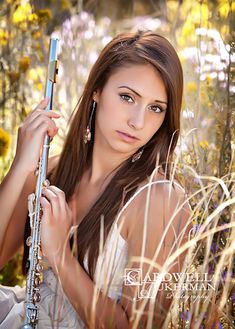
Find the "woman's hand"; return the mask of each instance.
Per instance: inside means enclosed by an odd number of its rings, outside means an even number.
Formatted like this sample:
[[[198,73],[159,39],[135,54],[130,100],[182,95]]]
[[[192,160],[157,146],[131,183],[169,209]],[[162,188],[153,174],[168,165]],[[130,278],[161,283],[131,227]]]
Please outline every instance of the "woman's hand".
[[[19,166],[24,169],[27,173],[35,171],[38,164],[41,152],[43,142],[46,132],[52,139],[58,131],[58,129],[53,119],[59,118],[61,116],[57,113],[52,111],[45,111],[49,101],[49,98],[44,98],[38,105],[27,117],[18,130],[17,146],[14,161],[14,165]]]
[[[67,203],[65,197],[65,193],[61,190],[55,186],[51,186],[43,188],[42,193],[41,202],[43,213],[41,223],[41,235],[42,253],[48,260],[53,269],[59,266],[65,254],[69,249],[69,232],[72,225],[72,212]]]

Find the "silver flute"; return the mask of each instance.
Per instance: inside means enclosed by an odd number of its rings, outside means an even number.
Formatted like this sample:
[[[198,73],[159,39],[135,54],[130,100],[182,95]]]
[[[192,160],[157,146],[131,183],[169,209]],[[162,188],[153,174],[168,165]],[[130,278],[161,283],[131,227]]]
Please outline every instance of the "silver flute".
[[[41,227],[41,221],[42,211],[40,203],[40,199],[43,186],[48,186],[49,182],[46,180],[49,149],[51,140],[47,133],[44,138],[43,146],[36,173],[37,177],[36,191],[28,196],[28,209],[30,222],[31,234],[27,239],[26,243],[29,247],[28,270],[26,285],[25,310],[25,322],[22,328],[27,329],[33,329],[37,328],[39,308],[40,296],[40,285],[41,279],[40,279],[43,269],[41,262],[41,235],[40,231]],[[58,45],[59,40],[56,38],[50,38],[49,61],[47,75],[47,81],[45,91],[45,97],[51,98],[45,111],[49,111],[52,110],[54,84],[56,83],[56,79],[58,72],[58,63],[57,59]]]

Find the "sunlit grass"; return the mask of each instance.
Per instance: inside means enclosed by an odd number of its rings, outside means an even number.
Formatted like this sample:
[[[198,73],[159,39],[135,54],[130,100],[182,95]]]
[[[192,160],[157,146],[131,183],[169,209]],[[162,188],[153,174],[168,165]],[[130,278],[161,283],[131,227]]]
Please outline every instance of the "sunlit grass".
[[[198,175],[193,168],[187,165],[178,167],[174,162],[174,172],[179,171],[192,174],[191,181],[195,178],[197,185],[191,192],[187,191],[187,199],[176,208],[170,220],[156,249],[153,259],[146,259],[142,248],[142,256],[129,259],[128,264],[143,263],[149,266],[148,273],[159,272],[158,278],[152,286],[151,299],[144,298],[137,304],[134,300],[132,305],[135,316],[133,328],[139,328],[139,322],[149,301],[149,305],[146,328],[214,328],[233,328],[234,322],[234,300],[235,292],[234,288],[235,278],[234,258],[235,242],[235,226],[234,205],[235,201],[234,174],[229,174],[221,178]],[[191,273],[205,279],[212,280],[202,284],[209,283],[213,288],[206,290],[204,285],[202,290],[196,292],[184,290],[181,296],[176,291],[173,295],[171,306],[164,316],[165,320],[161,325],[153,321],[160,306],[159,301],[160,288],[164,273],[171,273],[171,265],[179,261],[179,256],[187,251],[187,254],[180,269],[180,273]],[[103,245],[103,219],[101,218],[100,248],[99,253],[100,261],[95,280],[97,284],[92,305],[93,315],[91,328],[95,328],[95,312],[99,290],[100,288],[104,294],[109,294],[110,283],[115,273],[114,268],[118,242],[118,233],[110,245],[107,251]],[[163,242],[168,230],[173,227],[172,222],[188,202],[191,206],[191,212],[187,223],[172,245],[171,251],[162,266],[155,261],[163,249]],[[131,204],[140,193],[147,189],[146,210],[144,216],[148,216],[149,201],[152,187],[164,181],[155,181],[155,171],[147,183],[141,186],[122,208],[115,219],[115,223],[120,222],[119,228],[120,232],[123,224],[120,219]],[[188,226],[192,228],[188,234],[188,241],[181,243]],[[182,276],[178,279],[179,284],[188,284],[187,279]],[[143,240],[148,236],[144,227]],[[170,183],[175,181],[172,176]],[[145,218],[145,225],[148,219]],[[122,275],[124,281],[124,272]]]

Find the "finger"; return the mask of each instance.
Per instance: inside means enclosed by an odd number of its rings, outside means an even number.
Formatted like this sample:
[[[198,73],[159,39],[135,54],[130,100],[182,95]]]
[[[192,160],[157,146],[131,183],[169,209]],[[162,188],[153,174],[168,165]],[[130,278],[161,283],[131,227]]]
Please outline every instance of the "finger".
[[[56,119],[61,117],[62,116],[58,113],[54,111],[50,110],[51,111],[46,111],[42,109],[38,109],[33,111],[29,114],[29,115],[24,122],[27,126],[28,125],[36,118],[43,118],[45,117],[52,118]]]
[[[48,122],[50,124],[54,125],[56,128],[56,125],[54,119],[56,118],[50,118],[52,117],[42,114],[44,113],[39,113],[37,116],[31,119],[30,125],[28,123],[28,126],[31,126],[31,125],[35,127],[39,126],[40,124],[44,122]]]
[[[47,198],[51,206],[53,218],[56,220],[57,220],[63,216],[64,214],[62,210],[60,205],[60,201],[58,195],[56,194],[48,187],[49,188],[43,188],[42,191],[42,195]]]
[[[30,113],[32,113],[31,116],[35,116],[40,115],[40,114],[45,116],[58,118],[62,115],[61,114],[53,110],[49,110],[47,111],[43,109],[39,108],[34,110]]]
[[[52,126],[49,122],[45,121],[43,122],[33,129],[30,128],[30,131],[34,132],[35,135],[36,133],[36,131],[44,137],[46,132],[50,137],[54,137],[58,131],[58,127],[54,126]]]
[[[42,120],[43,120],[46,118],[50,118],[57,119],[61,117],[62,116],[58,113],[54,111],[47,111],[39,109],[32,111],[26,118],[21,126],[25,129],[27,129],[30,125],[35,119]]]
[[[35,108],[35,110],[40,109],[45,109],[49,103],[50,99],[50,97],[45,97]]]
[[[49,186],[43,189],[44,190],[48,190],[55,194],[57,196],[60,206],[61,210],[66,210],[66,206],[67,204],[65,194],[62,190],[57,187],[53,185],[49,185]]]
[[[41,196],[40,199],[40,203],[42,207],[43,213],[42,218],[43,220],[48,219],[50,218],[52,214],[51,205],[50,203],[45,197]]]
[[[25,124],[19,127],[18,130],[18,139],[20,134],[23,138],[31,139],[36,137],[37,141],[42,143],[44,139],[46,132],[51,139],[57,134],[59,128],[55,125],[54,121],[49,119],[45,120],[45,118],[44,117],[44,121],[39,120],[35,121],[29,125],[27,127]]]
[[[67,210],[67,206],[66,197],[64,191],[63,191],[57,187],[53,185],[51,185],[47,188],[50,190],[55,194],[56,194],[59,200],[60,207],[64,214],[65,214]]]
[[[64,191],[63,191],[56,186],[55,185],[51,185],[47,187],[52,190],[54,193],[58,195],[61,200],[63,200],[63,203],[65,199],[65,195]]]

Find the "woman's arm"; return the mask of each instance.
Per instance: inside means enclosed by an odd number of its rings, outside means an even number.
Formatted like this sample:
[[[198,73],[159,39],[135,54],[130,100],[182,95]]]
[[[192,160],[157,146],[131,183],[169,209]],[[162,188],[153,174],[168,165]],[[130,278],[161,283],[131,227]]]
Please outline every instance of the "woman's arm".
[[[24,235],[24,231],[28,210],[28,197],[30,194],[35,192],[37,178],[33,172],[25,174],[25,171],[20,169],[20,163],[16,161],[16,165],[12,164],[11,168],[8,173],[3,182],[5,186],[0,185],[0,204],[4,204],[8,207],[2,207],[1,219],[1,227],[0,234],[2,243],[0,250],[0,269],[13,257],[19,248],[23,245]],[[48,171],[55,167],[58,161],[58,155],[48,158]],[[21,190],[19,189],[21,184]]]
[[[1,211],[0,222],[0,268],[4,266],[5,264],[14,254],[23,242],[24,228],[27,215],[27,198],[30,193],[34,192],[36,183],[36,178],[33,171],[36,169],[44,136],[46,132],[52,137],[56,134],[57,130],[55,124],[51,118],[58,118],[59,115],[54,112],[47,112],[43,110],[49,101],[45,99],[39,104],[35,110],[31,112],[19,129],[17,143],[16,154],[10,169],[8,173],[5,177],[0,186],[0,207]]]
[[[11,217],[13,213],[14,209],[22,191],[24,185],[26,181],[28,173],[21,166],[17,161],[13,161],[12,165],[8,173],[5,177],[0,186],[0,199],[1,219],[0,242],[0,250],[2,250],[2,245],[5,233]]]
[[[1,240],[0,251],[0,268],[3,268],[7,262],[11,259],[23,243],[24,235],[24,229],[27,216],[27,198],[30,193],[34,192],[35,187],[36,183],[36,178],[34,174],[29,175],[25,177],[19,167],[10,169],[13,171],[9,171],[8,175],[5,177],[4,186],[1,186],[0,198],[1,210],[1,225],[0,236]]]
[[[43,254],[48,260],[54,272],[58,276],[64,291],[74,308],[88,328],[118,328],[123,329],[128,328],[128,322],[124,310],[115,301],[101,293],[95,302],[96,308],[94,315],[95,317],[95,323],[92,327],[90,322],[91,316],[93,295],[94,295],[95,284],[86,273],[72,254],[69,245],[69,232],[72,225],[72,212],[66,201],[64,192],[55,186],[52,185],[43,189],[43,194],[41,201],[43,210],[41,236],[42,250]]]
[[[106,329],[110,328],[123,329],[129,328],[129,323],[125,313],[121,305],[116,303],[117,302],[100,292],[98,296],[95,297],[95,310],[93,314],[95,322],[91,323],[92,304],[95,293],[95,285],[88,275],[83,269],[77,260],[72,254],[68,244],[64,254],[63,263],[60,256],[53,264],[53,270],[58,276],[64,291],[76,311],[85,324],[87,328],[94,328],[98,329],[102,328]]]

